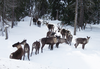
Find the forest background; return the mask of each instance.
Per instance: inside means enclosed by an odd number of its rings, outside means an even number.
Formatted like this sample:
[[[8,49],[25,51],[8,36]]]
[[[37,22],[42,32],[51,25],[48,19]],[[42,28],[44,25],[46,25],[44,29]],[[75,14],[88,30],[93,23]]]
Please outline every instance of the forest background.
[[[2,30],[5,29],[5,25],[10,26],[12,28],[17,25],[18,21],[19,21],[25,17],[25,16],[36,17],[43,19],[49,20],[47,19],[55,20],[59,20],[63,22],[60,22],[66,25],[69,25],[74,26],[75,20],[75,14],[77,14],[77,16],[76,21],[78,29],[80,27],[82,28],[80,29],[85,29],[85,25],[88,24],[99,24],[100,22],[100,0],[0,0],[0,31],[4,31]],[[8,24],[7,21],[11,21],[11,24]],[[75,12],[75,8],[76,10],[78,12]]]

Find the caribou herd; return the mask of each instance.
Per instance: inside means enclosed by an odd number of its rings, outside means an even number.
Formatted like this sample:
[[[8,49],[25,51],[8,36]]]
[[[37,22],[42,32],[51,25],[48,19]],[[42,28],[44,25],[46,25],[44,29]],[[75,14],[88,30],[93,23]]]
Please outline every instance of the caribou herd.
[[[46,44],[50,45],[47,47],[51,50],[53,50],[53,48],[54,44],[56,48],[59,48],[59,44],[65,43],[69,45],[71,45],[73,37],[73,36],[69,30],[67,28],[67,30],[63,28],[61,28],[65,25],[60,25],[60,23],[57,24],[57,27],[58,29],[54,31],[55,26],[54,25],[47,22],[45,24],[47,27],[48,28],[48,32],[47,32],[45,37],[41,38],[40,41],[34,41],[32,45],[31,55],[30,52],[30,48],[29,44],[28,44],[26,39],[22,40],[24,41],[18,42],[12,45],[12,47],[16,47],[18,49],[16,51],[10,54],[10,58],[13,59],[20,59],[20,61],[23,57],[23,61],[25,59],[25,55],[27,52],[27,56],[28,60],[30,60],[30,56],[34,55],[33,54],[33,50],[35,49],[35,53],[36,55],[39,54],[39,50],[41,46],[41,53],[43,53],[43,48]],[[76,43],[74,45],[76,49],[78,45],[81,44],[82,44],[82,49],[84,49],[86,44],[87,44],[90,38],[90,37],[87,36],[87,38],[76,38]],[[41,21],[38,20],[38,18],[33,18],[33,24],[39,26],[37,27],[41,27]],[[62,36],[59,36],[55,33],[59,32],[61,35]],[[22,48],[22,45],[24,45],[24,48]]]

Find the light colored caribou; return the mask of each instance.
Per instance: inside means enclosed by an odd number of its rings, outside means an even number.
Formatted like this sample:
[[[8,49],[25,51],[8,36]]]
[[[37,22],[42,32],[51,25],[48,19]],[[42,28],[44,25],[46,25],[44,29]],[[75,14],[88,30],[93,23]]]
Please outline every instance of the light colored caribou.
[[[82,44],[82,49],[84,49],[86,44],[89,42],[90,37],[87,36],[87,38],[76,38],[76,43],[74,45],[76,49],[78,45],[81,44]]]
[[[28,43],[26,41],[28,40],[24,40],[20,43],[24,45],[24,49],[23,60],[25,59],[25,54],[27,53],[28,60],[30,60],[29,55],[30,57],[30,47]]]
[[[32,45],[31,57],[33,53],[34,48],[35,49],[35,53],[36,55],[39,54],[40,44],[40,42],[39,41],[35,41]]]
[[[46,23],[46,25],[48,28],[48,30],[53,32],[54,30],[54,25],[52,24]]]

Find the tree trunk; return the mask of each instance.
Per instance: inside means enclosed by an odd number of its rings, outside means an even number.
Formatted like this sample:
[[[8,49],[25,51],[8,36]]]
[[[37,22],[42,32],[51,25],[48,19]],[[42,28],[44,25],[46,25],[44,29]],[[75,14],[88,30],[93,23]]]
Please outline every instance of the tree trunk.
[[[31,4],[29,11],[29,15],[31,18],[33,9],[34,4],[33,0],[30,0],[30,6]]]
[[[81,0],[80,7],[80,14],[78,26],[80,29],[80,26],[82,30],[84,26],[84,9],[83,0]]]
[[[33,18],[31,14],[30,25],[30,27],[33,20],[31,19]]]
[[[13,28],[14,24],[14,7],[12,5],[12,23],[11,28]],[[13,0],[13,4],[14,4],[14,0]]]
[[[13,28],[14,24],[14,10],[12,8],[12,23],[11,28]]]
[[[74,29],[74,35],[76,35],[76,30],[77,22],[78,10],[78,0],[76,0],[76,4],[75,11],[75,18]]]
[[[58,20],[58,9],[56,15],[56,20]]]
[[[32,15],[33,8],[33,4],[30,8],[29,16],[31,16],[30,23],[30,27],[33,20],[32,21],[33,16],[32,18],[33,13]]]
[[[99,25],[100,21],[100,7],[99,9],[100,4],[98,2],[98,21],[97,21]]]
[[[6,38],[4,39],[8,39],[8,31],[6,26],[5,28],[5,32]]]
[[[5,13],[5,0],[3,0],[3,8],[2,19],[2,24],[4,27],[4,23]]]

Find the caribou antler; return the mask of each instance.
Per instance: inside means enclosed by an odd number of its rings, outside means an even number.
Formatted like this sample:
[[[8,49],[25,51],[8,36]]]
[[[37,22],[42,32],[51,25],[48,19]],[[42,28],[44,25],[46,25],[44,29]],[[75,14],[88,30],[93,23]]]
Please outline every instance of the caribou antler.
[[[61,23],[57,23],[58,30],[59,29],[63,29],[61,28],[65,25]]]

